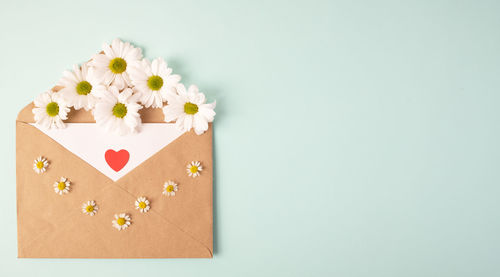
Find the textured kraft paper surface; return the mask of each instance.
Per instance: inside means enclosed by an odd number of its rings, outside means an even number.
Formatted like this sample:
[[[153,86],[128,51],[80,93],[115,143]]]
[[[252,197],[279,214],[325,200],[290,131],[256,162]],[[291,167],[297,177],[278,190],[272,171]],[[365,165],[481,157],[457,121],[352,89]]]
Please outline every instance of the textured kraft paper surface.
[[[209,258],[213,257],[212,212],[212,123],[207,132],[199,136],[192,131],[186,133],[162,149],[125,176],[114,182],[99,172],[93,167],[29,124],[33,122],[32,103],[19,113],[16,123],[16,166],[17,188],[18,238],[18,257],[24,258]],[[144,123],[159,123],[163,121],[162,109],[143,109],[141,115]],[[120,213],[129,213],[132,224],[125,230],[119,231],[112,226],[114,215]],[[94,122],[90,112],[71,110],[67,123]],[[61,195],[54,193],[53,184],[61,177],[67,177],[71,183],[71,191],[67,194]],[[200,161],[204,168],[201,175],[196,178],[189,177],[186,172],[186,165],[192,161]],[[33,160],[40,155],[46,157],[50,163],[45,173],[37,174],[33,169]],[[168,197],[162,194],[163,185],[166,180],[172,180],[180,186],[176,196]],[[81,210],[82,203],[93,199],[100,208],[95,216],[84,215]],[[150,201],[151,211],[142,214],[135,208],[134,201],[141,196],[146,196]]]

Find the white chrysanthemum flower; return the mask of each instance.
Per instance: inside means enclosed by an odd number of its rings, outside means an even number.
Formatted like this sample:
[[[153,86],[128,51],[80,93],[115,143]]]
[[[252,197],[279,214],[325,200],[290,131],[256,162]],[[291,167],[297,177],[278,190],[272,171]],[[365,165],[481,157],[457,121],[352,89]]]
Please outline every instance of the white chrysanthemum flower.
[[[178,185],[172,181],[170,180],[166,182],[165,183],[163,189],[163,194],[169,196],[175,196],[175,195],[178,190]]]
[[[49,163],[48,163],[47,159],[41,156],[34,160],[34,163],[33,168],[36,173],[41,174],[39,173],[43,173],[46,171],[46,167],[47,169]]]
[[[62,120],[67,120],[67,114],[70,110],[66,105],[60,94],[48,91],[41,94],[35,98],[34,102],[35,108],[31,111],[33,112],[36,123],[45,128],[64,128],[65,126]]]
[[[68,179],[67,181],[67,178],[62,177],[61,176],[60,181],[54,183],[54,189],[57,194],[62,195],[63,193],[66,194],[69,192],[70,188],[70,183]]]
[[[118,39],[114,39],[111,45],[104,43],[103,48],[104,53],[100,53],[94,56],[91,62],[91,66],[95,67],[95,72],[98,76],[102,76],[102,81],[106,86],[111,84],[117,87],[121,90],[132,85],[129,76],[129,71],[132,65],[139,62],[142,58],[142,49],[134,47],[129,42],[123,42]]]
[[[73,71],[64,71],[63,76],[59,81],[58,85],[63,86],[63,87],[59,92],[69,107],[74,107],[75,111],[83,108],[86,110],[92,109],[97,101],[97,98],[94,93],[96,88],[100,85],[100,81],[96,76],[93,69],[84,64],[80,68],[77,64],[73,66]]]
[[[131,220],[130,216],[124,213],[120,213],[122,214],[115,214],[114,217],[115,219],[112,221],[113,227],[117,228],[119,230],[123,230],[130,226],[131,222]]]
[[[187,172],[189,176],[194,178],[201,175],[200,174],[200,173],[203,169],[200,162],[198,161],[193,161],[187,165]]]
[[[161,58],[157,58],[151,62],[144,58],[141,63],[138,63],[131,68],[129,75],[133,84],[140,95],[139,101],[146,107],[160,108],[167,99],[167,93],[175,93],[175,87],[181,78],[179,75],[171,75],[172,69],[168,67],[166,62]]]
[[[146,197],[139,197],[135,202],[135,206],[137,210],[138,208],[140,212],[143,213],[148,212],[150,208],[150,204],[149,200],[146,199]]]
[[[141,123],[141,119],[138,111],[143,107],[137,103],[137,95],[133,95],[132,89],[127,88],[120,93],[117,87],[113,86],[107,88],[103,86],[97,91],[97,95],[102,98],[96,103],[93,113],[97,124],[103,127],[107,130],[122,135],[136,132]]]
[[[177,94],[169,93],[167,97],[168,104],[163,109],[163,114],[164,112],[166,122],[175,121],[177,127],[184,131],[188,131],[192,128],[194,129],[197,135],[200,135],[208,129],[208,123],[213,121],[215,114],[214,110],[216,103],[206,104],[205,94],[199,92],[197,86],[191,85],[187,91],[184,85],[180,84],[176,86]]]
[[[85,214],[92,216],[96,214],[98,210],[98,206],[96,205],[95,201],[91,200],[82,204],[82,212]]]

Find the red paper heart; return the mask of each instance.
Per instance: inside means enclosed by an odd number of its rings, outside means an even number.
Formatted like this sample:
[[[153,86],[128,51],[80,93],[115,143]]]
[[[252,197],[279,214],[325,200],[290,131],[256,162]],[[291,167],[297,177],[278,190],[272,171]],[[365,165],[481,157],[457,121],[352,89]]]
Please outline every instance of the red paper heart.
[[[110,149],[105,152],[105,159],[107,163],[113,170],[117,172],[121,170],[127,163],[128,161],[130,156],[128,151],[123,149],[117,152],[111,149]]]

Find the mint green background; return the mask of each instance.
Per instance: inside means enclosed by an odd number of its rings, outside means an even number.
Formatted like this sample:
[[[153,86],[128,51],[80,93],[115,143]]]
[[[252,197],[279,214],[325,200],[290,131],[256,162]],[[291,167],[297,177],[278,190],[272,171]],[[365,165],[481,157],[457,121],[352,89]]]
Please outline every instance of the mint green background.
[[[105,1],[0,1],[0,89],[2,97],[1,121],[3,129],[0,168],[3,177],[0,216],[0,276],[365,276],[369,277],[412,276],[500,276],[499,162],[500,44],[500,1]],[[15,148],[14,120],[18,111],[39,93],[51,87],[72,64],[84,61],[117,36],[144,48],[147,58],[163,56],[187,84],[196,84],[218,103],[215,127],[215,259],[133,260],[22,260],[16,259]]]

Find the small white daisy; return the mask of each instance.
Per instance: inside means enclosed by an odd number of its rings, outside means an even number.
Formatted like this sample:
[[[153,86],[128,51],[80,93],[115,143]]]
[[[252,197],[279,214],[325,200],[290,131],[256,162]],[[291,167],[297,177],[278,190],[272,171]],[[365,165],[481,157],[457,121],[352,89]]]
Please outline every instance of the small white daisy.
[[[200,135],[208,129],[208,123],[213,121],[215,114],[214,110],[216,103],[206,104],[205,94],[199,92],[198,88],[194,85],[190,86],[188,90],[181,84],[176,85],[177,94],[169,93],[167,97],[168,104],[163,109],[163,114],[164,112],[166,122],[175,121],[177,127],[184,131],[188,131],[192,128],[194,129],[196,134]]]
[[[119,230],[123,230],[127,228],[131,224],[131,220],[130,216],[124,213],[120,213],[122,214],[115,214],[114,217],[115,219],[112,221],[113,227],[117,228]]]
[[[144,106],[147,107],[159,108],[163,106],[163,102],[165,102],[168,93],[175,93],[175,87],[181,78],[179,75],[171,75],[172,69],[168,67],[166,62],[161,58],[157,58],[151,62],[146,59],[144,59],[131,68],[129,76],[136,89],[140,95],[139,99]]]
[[[43,173],[46,171],[46,167],[47,169],[49,163],[48,163],[47,159],[41,156],[34,160],[34,163],[33,168],[36,173],[41,174],[39,173]]]
[[[91,200],[82,204],[82,212],[85,214],[92,216],[96,214],[98,210],[98,206],[96,205],[95,201]]]
[[[146,197],[139,197],[135,202],[135,206],[137,210],[138,208],[140,212],[143,213],[148,212],[150,208],[150,204],[149,200],[146,199]]]
[[[33,112],[36,123],[43,127],[48,129],[53,128],[64,128],[65,126],[62,120],[67,120],[67,114],[70,110],[66,105],[60,94],[50,91],[46,91],[35,98],[34,102],[35,108],[31,111]]]
[[[113,86],[106,88],[103,86],[98,89],[97,93],[101,98],[97,103],[93,112],[97,124],[109,131],[122,135],[128,134],[136,132],[141,123],[141,119],[138,111],[143,107],[137,103],[137,95],[133,95],[132,89],[127,88],[120,93],[117,87]]]
[[[170,180],[166,182],[165,183],[163,189],[163,194],[169,196],[175,196],[175,195],[178,190],[178,185],[172,181]]]
[[[200,174],[200,173],[203,169],[200,162],[198,161],[193,161],[187,165],[187,172],[189,176],[194,178],[201,175]]]
[[[129,72],[132,64],[140,62],[142,58],[142,49],[134,47],[129,42],[123,42],[118,39],[114,39],[111,45],[104,43],[103,46],[103,53],[96,54],[92,59],[91,64],[95,69],[97,76],[102,76],[102,82],[106,85],[112,85],[116,86],[121,90],[132,85],[129,76]]]
[[[81,66],[75,65],[73,67],[73,71],[64,71],[63,76],[59,81],[58,85],[63,87],[59,92],[69,107],[74,107],[75,111],[83,108],[86,110],[92,109],[97,101],[97,97],[95,95],[95,89],[101,84],[95,74],[93,69],[85,64]]]
[[[60,181],[56,181],[54,184],[54,189],[57,194],[62,195],[63,193],[66,194],[69,192],[70,188],[70,183],[68,179],[67,181],[67,178],[62,177],[61,176]]]

